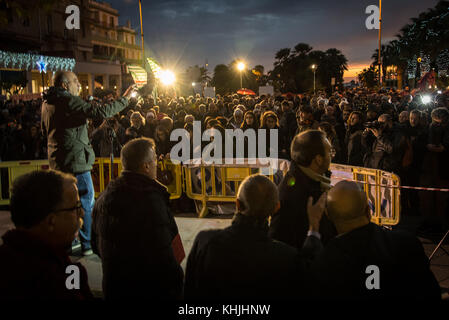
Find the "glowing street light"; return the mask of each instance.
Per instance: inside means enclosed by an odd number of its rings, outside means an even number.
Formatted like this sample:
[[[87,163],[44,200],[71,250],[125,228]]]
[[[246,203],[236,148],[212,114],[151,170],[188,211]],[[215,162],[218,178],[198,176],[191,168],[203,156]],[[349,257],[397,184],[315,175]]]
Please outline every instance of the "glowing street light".
[[[422,103],[424,104],[428,104],[430,103],[432,99],[431,99],[430,95],[425,95],[421,97]]]
[[[194,87],[195,86],[195,82],[192,82],[192,86]]]
[[[168,86],[172,85],[175,81],[175,76],[173,72],[169,70],[161,70],[159,77],[161,82],[165,85]]]
[[[314,93],[315,95],[316,88],[315,75],[317,66],[316,66],[314,63],[311,67],[313,71],[314,75]]]
[[[240,87],[243,88],[242,81],[242,72],[245,68],[245,64],[242,62],[238,62],[237,67],[238,71],[239,69],[240,75]]]

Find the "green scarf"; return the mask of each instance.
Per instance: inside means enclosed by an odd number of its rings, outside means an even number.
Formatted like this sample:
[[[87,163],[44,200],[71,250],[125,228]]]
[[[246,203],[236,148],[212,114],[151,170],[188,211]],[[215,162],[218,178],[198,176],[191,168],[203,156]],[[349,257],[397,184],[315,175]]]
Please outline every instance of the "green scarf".
[[[331,182],[330,178],[329,178],[324,175],[320,175],[315,172],[309,168],[298,165],[299,167],[303,172],[303,173],[311,179],[315,181],[320,182],[321,191],[324,192],[328,191],[331,187]]]

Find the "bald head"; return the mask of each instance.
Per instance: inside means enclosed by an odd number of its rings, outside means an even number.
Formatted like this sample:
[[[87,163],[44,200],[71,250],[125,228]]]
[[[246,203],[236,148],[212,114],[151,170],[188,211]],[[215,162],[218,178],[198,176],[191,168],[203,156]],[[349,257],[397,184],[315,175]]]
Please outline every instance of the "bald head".
[[[265,218],[275,213],[278,208],[279,200],[277,187],[272,181],[265,176],[259,174],[255,174],[244,179],[239,188],[237,196],[237,207],[239,212],[245,215],[261,218]]]
[[[62,88],[66,90],[71,94],[77,96],[78,96],[81,88],[81,84],[80,84],[76,75],[76,74],[70,71],[57,71],[54,76],[54,86]]]
[[[334,186],[328,193],[327,198],[327,209],[329,218],[333,221],[339,234],[351,231],[369,223],[370,219],[369,209],[367,199],[365,194],[355,182],[349,181],[341,181]]]

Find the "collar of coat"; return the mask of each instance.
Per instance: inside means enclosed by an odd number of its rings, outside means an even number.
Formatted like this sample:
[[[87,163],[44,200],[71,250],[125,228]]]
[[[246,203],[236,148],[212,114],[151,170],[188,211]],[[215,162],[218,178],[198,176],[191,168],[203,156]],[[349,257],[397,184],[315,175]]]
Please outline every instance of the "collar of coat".
[[[4,244],[12,249],[12,250],[24,253],[24,254],[34,256],[54,261],[60,265],[64,266],[72,263],[67,253],[62,250],[58,250],[47,245],[42,240],[37,237],[32,235],[25,231],[16,229],[14,229],[9,231],[2,237]]]
[[[298,165],[298,166],[303,173],[312,180],[320,183],[320,187],[322,192],[328,191],[331,187],[331,179],[325,175],[320,175],[309,168]]]
[[[268,227],[268,218],[266,218],[262,219],[251,216],[245,215],[241,213],[237,212],[234,216],[232,222],[232,226],[235,227],[242,227],[246,229],[250,229],[255,231],[264,235],[268,234],[269,225]]]
[[[152,179],[145,175],[131,171],[123,170],[120,179],[115,180],[116,182],[125,180],[130,187],[135,188],[140,190],[148,188],[161,193],[169,196],[167,189],[167,187],[155,179]]]

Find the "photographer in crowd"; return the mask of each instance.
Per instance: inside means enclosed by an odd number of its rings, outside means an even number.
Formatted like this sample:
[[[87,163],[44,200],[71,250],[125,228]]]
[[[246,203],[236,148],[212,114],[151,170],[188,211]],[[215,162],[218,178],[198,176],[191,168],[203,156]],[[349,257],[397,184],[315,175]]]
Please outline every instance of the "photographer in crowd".
[[[363,134],[364,145],[367,150],[364,160],[364,166],[370,168],[374,168],[397,173],[400,171],[402,158],[404,154],[406,139],[402,132],[393,123],[393,117],[389,114],[382,114],[378,119],[378,120],[371,123],[367,123],[365,132]]]

